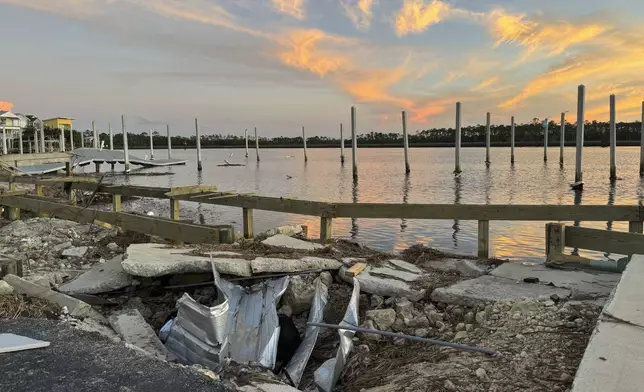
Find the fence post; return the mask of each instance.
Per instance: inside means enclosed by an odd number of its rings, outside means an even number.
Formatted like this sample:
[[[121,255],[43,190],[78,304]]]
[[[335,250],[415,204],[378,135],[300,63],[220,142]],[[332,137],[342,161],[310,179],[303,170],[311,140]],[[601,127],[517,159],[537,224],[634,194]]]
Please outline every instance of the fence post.
[[[119,194],[113,194],[112,196],[113,212],[121,212],[121,195]]]
[[[322,243],[326,243],[330,240],[332,239],[332,218],[330,217],[321,217],[320,234],[320,239]]]
[[[253,209],[247,208],[243,208],[243,232],[244,238],[248,239],[252,239],[254,237],[253,216]]]
[[[170,198],[170,218],[175,221],[180,219],[179,208],[179,200]]]
[[[546,251],[547,259],[552,259],[564,253],[565,245],[565,225],[560,223],[547,223],[546,226]]]
[[[629,224],[629,232],[633,233],[637,233],[642,234],[644,231],[644,222],[638,221],[630,221]]]
[[[20,219],[20,210],[19,208],[11,207],[8,211],[8,217],[10,221],[14,221]],[[16,192],[16,184],[11,182],[9,184],[9,191],[12,192]]]
[[[478,220],[478,257],[483,258],[489,258],[489,220]]]
[[[44,185],[40,184],[36,184],[35,187],[35,192],[36,196],[43,197],[44,197]],[[43,213],[39,213],[39,217],[44,218],[48,216],[47,214]]]

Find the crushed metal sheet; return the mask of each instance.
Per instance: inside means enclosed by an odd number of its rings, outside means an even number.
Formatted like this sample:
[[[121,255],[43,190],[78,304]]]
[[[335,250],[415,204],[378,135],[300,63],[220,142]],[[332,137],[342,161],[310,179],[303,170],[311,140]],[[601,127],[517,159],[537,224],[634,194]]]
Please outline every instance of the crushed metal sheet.
[[[50,346],[50,342],[38,340],[23,336],[10,333],[0,333],[0,353],[5,353],[28,350],[47,347]]]
[[[280,332],[279,322],[276,305],[288,286],[290,277],[284,277],[276,280],[269,280],[252,286],[248,289],[222,279],[217,284],[218,289],[225,293],[229,300],[228,335],[228,342],[227,349],[223,352],[224,356],[242,364],[253,363],[258,363],[267,368],[273,369],[276,361],[278,343]]]
[[[295,387],[298,386],[308,361],[317,341],[320,327],[310,326],[306,328],[305,337],[287,366],[285,372]],[[322,321],[325,307],[328,301],[328,287],[323,283],[319,277],[315,279],[315,290],[309,315],[308,322],[313,322],[318,323]]]
[[[340,345],[336,357],[325,361],[315,372],[314,377],[315,383],[319,390],[326,392],[331,392],[342,373],[353,344],[354,331],[339,329],[340,341]],[[353,277],[353,290],[351,298],[343,319],[340,325],[344,325],[358,327],[359,323],[358,307],[360,292],[360,286],[357,279]]]
[[[189,364],[200,364],[214,369],[221,360],[227,344],[227,326],[230,315],[229,310],[229,301],[225,294],[220,291],[218,297],[219,304],[213,307],[208,307],[200,304],[186,293],[177,301],[178,313],[172,324],[165,343],[166,348],[175,355],[181,362]],[[216,283],[220,281],[219,275],[213,265],[213,275]]]

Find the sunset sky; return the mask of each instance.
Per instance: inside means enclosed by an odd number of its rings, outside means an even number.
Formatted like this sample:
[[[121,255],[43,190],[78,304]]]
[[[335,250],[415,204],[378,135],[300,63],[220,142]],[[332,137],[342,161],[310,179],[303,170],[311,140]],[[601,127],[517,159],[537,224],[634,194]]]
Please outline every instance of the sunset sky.
[[[129,131],[138,132],[170,122],[177,133],[192,134],[193,117],[199,117],[203,133],[243,134],[244,128],[258,127],[261,136],[296,136],[304,124],[309,135],[337,136],[341,121],[348,130],[350,105],[357,106],[359,134],[373,131],[400,132],[400,110],[407,110],[410,131],[424,128],[453,126],[456,100],[463,103],[464,125],[483,123],[489,110],[494,123],[507,123],[513,114],[519,123],[549,116],[558,119],[561,112],[570,110],[568,119],[575,120],[577,84],[587,86],[587,119],[607,120],[609,94],[617,94],[618,121],[639,119],[644,93],[644,2],[639,0],[307,0],[0,0],[4,40],[0,100],[14,103],[14,111],[45,116],[74,116],[76,129],[86,129],[93,118],[103,131],[110,120],[116,129],[121,113],[128,116]]]

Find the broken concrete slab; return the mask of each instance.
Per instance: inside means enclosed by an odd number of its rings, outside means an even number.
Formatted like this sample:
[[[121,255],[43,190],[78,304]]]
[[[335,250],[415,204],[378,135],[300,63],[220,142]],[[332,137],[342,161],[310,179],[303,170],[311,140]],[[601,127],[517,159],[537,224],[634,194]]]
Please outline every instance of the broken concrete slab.
[[[12,286],[15,292],[44,299],[57,304],[62,308],[66,306],[70,315],[82,318],[88,317],[103,321],[104,317],[97,312],[88,304],[75,298],[69,296],[52,290],[48,288],[27,281],[17,276],[9,274],[3,278],[8,284]]]
[[[228,251],[214,251],[209,254],[212,255],[214,257],[226,256],[239,257],[243,256],[241,253]]]
[[[162,343],[158,338],[152,328],[144,319],[138,310],[134,309],[129,310],[114,314],[109,317],[109,322],[113,329],[122,337],[125,342],[141,349],[150,355],[158,358],[164,360],[166,359],[168,352]]]
[[[125,272],[133,276],[154,277],[176,274],[189,273],[212,272],[210,257],[196,256],[187,254],[193,249],[185,249],[169,248],[163,245],[150,243],[148,244],[133,244],[129,246],[122,262],[122,266]],[[214,258],[212,259],[219,273],[244,277],[252,276],[249,260],[234,258]]]
[[[63,250],[62,255],[63,257],[76,258],[83,257],[88,252],[89,248],[89,247],[85,246],[82,246],[78,247],[74,247],[68,248]]]
[[[262,382],[262,383],[254,382],[239,388],[239,392],[298,392],[299,390],[295,388],[288,385]]]
[[[13,287],[3,280],[0,280],[0,295],[8,295],[12,294],[14,290]]]
[[[280,235],[293,236],[302,233],[303,229],[301,225],[288,225],[286,226],[281,226],[274,228],[268,230],[258,235],[258,237],[271,237],[276,235]]]
[[[395,268],[409,272],[417,274],[422,274],[423,272],[422,270],[413,264],[407,262],[403,260],[393,259],[391,259],[387,262],[395,267]]]
[[[421,266],[430,270],[445,272],[458,272],[464,277],[470,277],[475,278],[487,274],[488,270],[486,265],[482,265],[474,260],[450,258],[446,259],[436,260],[424,262]]]
[[[388,297],[403,297],[415,302],[423,298],[426,292],[425,289],[418,290],[413,288],[404,281],[393,278],[386,278],[375,276],[370,273],[371,267],[367,267],[367,269],[355,277],[358,281],[362,292]],[[347,267],[343,266],[339,271],[339,276],[348,283],[353,283],[353,278],[347,275]]]
[[[270,273],[293,272],[298,272],[317,269],[326,270],[336,270],[343,266],[342,262],[332,259],[307,256],[300,259],[291,259],[269,258],[259,257],[249,262],[253,273]]]
[[[303,250],[313,250],[320,249],[324,248],[324,245],[319,244],[290,237],[282,234],[278,234],[268,238],[261,243],[272,246],[281,247],[292,249]]]
[[[644,328],[644,309],[641,304],[644,294],[641,279],[644,273],[644,256],[640,255],[633,255],[623,274],[619,283],[604,308],[603,313],[609,317],[639,326]]]
[[[419,279],[421,275],[417,273],[413,273],[401,270],[385,267],[372,267],[369,271],[370,275],[379,276],[387,278],[392,278],[403,281],[407,282],[411,282],[415,281]]]
[[[562,288],[571,289],[573,292],[573,297],[581,295],[584,299],[602,297],[608,297],[619,281],[621,274],[615,273],[587,271],[562,270],[549,268],[542,264],[530,263],[513,263],[509,262],[502,265],[491,271],[489,275],[510,279],[521,282],[526,278],[538,278],[540,284],[551,285]]]
[[[486,275],[474,279],[462,281],[450,286],[436,289],[432,292],[431,297],[432,301],[472,307],[489,302],[506,301],[512,301],[528,299],[537,299],[555,294],[563,299],[569,297],[571,291],[566,289],[537,284],[517,283],[508,279]]]
[[[125,272],[122,266],[123,255],[120,255],[102,264],[98,264],[88,271],[72,281],[60,286],[59,290],[66,293],[96,294],[108,292],[131,286],[134,280],[132,276]]]

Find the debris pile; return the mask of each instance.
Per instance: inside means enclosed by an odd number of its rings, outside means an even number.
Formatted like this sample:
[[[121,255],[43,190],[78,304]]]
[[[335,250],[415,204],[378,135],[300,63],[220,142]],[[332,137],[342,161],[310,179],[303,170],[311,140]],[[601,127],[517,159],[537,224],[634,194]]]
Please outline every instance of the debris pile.
[[[398,255],[382,254],[343,239],[326,246],[304,240],[298,228],[286,228],[261,236],[262,241],[243,241],[230,245],[203,245],[190,248],[138,238],[130,241],[115,231],[53,219],[38,218],[23,222],[14,222],[0,230],[0,249],[25,263],[24,279],[9,273],[0,282],[0,316],[12,319],[11,313],[42,318],[48,311],[31,314],[14,308],[22,293],[59,308],[63,320],[77,328],[96,332],[148,356],[201,369],[201,373],[242,391],[296,390],[391,391],[441,390],[456,391],[564,391],[569,388],[604,300],[618,280],[620,275],[556,272],[535,265],[513,264],[443,254],[417,245]],[[435,339],[462,345],[456,349],[444,347],[426,339]],[[489,354],[462,349],[488,349]],[[12,241],[20,244],[17,251],[9,246]],[[2,305],[13,297],[12,308]]]

